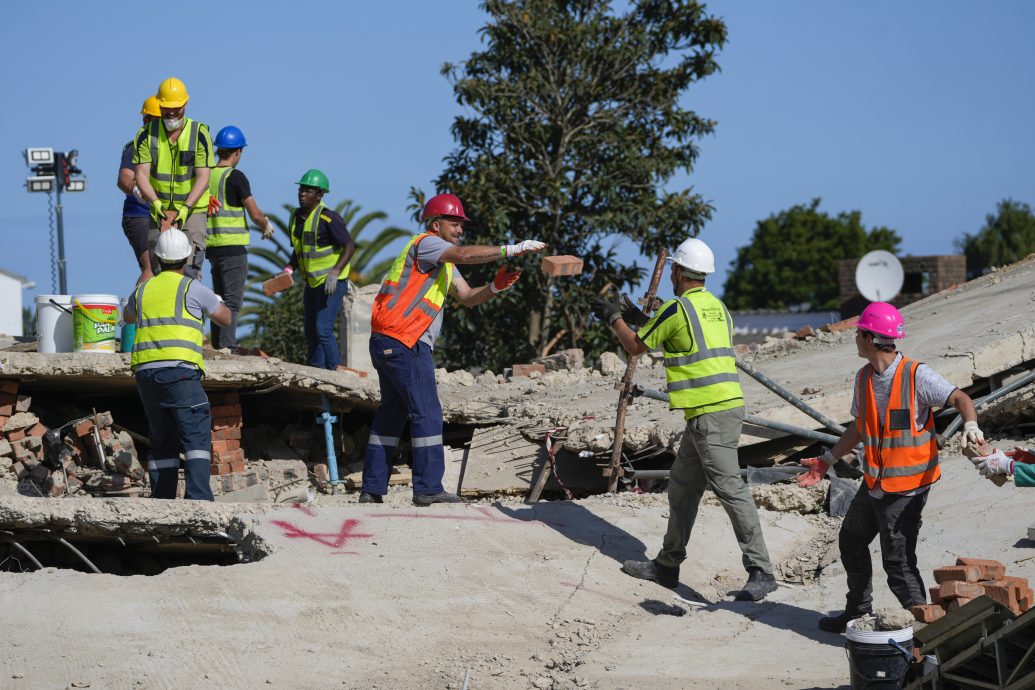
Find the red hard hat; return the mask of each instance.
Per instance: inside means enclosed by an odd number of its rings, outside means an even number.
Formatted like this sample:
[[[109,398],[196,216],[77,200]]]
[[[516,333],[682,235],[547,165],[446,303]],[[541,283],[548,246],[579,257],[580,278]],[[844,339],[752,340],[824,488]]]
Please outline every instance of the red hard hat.
[[[439,194],[428,200],[424,208],[421,218],[422,221],[439,216],[447,216],[456,217],[466,221],[470,220],[465,214],[462,204],[459,198],[452,194]]]

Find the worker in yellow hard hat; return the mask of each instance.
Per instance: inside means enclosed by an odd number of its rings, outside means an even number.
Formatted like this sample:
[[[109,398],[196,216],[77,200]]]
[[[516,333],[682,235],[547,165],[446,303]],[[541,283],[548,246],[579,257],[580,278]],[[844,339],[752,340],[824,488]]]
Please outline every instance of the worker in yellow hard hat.
[[[134,158],[137,183],[144,201],[149,204],[152,236],[176,225],[187,234],[193,249],[184,271],[189,277],[200,280],[205,255],[210,169],[215,164],[211,139],[207,125],[186,117],[186,106],[190,96],[181,80],[171,76],[160,84],[156,96],[161,116],[140,129],[136,140],[137,146]]]
[[[133,160],[139,141],[139,135],[124,145],[117,181],[118,188],[125,193],[122,216],[122,228],[140,267],[140,275],[137,281],[138,285],[154,275],[156,262],[152,257],[153,243],[149,244],[150,210],[148,205],[141,196],[136,183],[136,174]],[[157,98],[153,94],[145,100],[140,112],[145,129],[152,120],[162,117]]]

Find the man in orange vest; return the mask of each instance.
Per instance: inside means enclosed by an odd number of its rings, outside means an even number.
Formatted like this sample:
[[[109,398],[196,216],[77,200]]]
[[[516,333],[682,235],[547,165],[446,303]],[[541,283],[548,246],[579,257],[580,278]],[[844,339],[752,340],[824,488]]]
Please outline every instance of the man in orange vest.
[[[432,348],[442,325],[445,296],[450,292],[467,308],[480,305],[514,284],[521,275],[501,265],[492,283],[471,289],[454,264],[483,264],[544,249],[546,244],[532,240],[497,246],[458,246],[467,217],[459,198],[451,194],[440,194],[428,200],[421,217],[427,231],[412,238],[396,258],[375,299],[372,313],[370,351],[372,363],[379,375],[381,402],[374,416],[364,459],[363,482],[360,503],[381,503],[387,491],[389,470],[408,416],[411,421],[410,436],[412,452],[413,504],[424,506],[436,503],[456,503],[462,499],[443,488],[444,461],[442,412],[436,388]]]
[[[858,371],[851,411],[854,419],[831,450],[820,456],[801,461],[809,470],[798,477],[798,484],[804,487],[815,484],[826,475],[830,467],[862,441],[864,449],[863,468],[864,480],[844,519],[839,534],[839,547],[848,587],[845,610],[838,615],[821,618],[818,626],[826,632],[843,633],[849,621],[872,611],[872,568],[869,546],[875,537],[880,537],[883,564],[889,587],[904,609],[927,602],[927,592],[917,566],[916,545],[930,486],[941,477],[932,407],[955,406],[964,420],[964,446],[984,441],[972,399],[926,365],[897,353],[896,341],[904,336],[904,322],[897,308],[885,302],[873,302],[864,309],[857,324],[856,343],[859,356],[870,362]]]

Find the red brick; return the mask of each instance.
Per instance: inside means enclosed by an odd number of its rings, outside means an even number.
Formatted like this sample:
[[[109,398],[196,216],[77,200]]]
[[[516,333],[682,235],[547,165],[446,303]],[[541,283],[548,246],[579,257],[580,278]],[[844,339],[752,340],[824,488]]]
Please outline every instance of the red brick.
[[[942,607],[936,604],[925,604],[911,607],[910,610],[916,620],[925,623],[931,623],[945,616],[946,612]]]
[[[949,581],[977,582],[981,579],[980,574],[980,569],[975,566],[961,566],[947,566],[934,569],[933,573],[935,581],[940,584]]]
[[[15,412],[15,403],[8,403],[6,404],[0,404],[0,416],[12,416]]]
[[[0,430],[6,424],[9,418],[9,416],[4,415],[0,415]]]
[[[224,453],[230,451],[236,450],[240,448],[240,441],[234,440],[218,440],[212,442],[212,452]]]
[[[7,433],[7,439],[10,441],[17,441],[25,438],[26,434],[26,429],[20,429],[16,431],[12,431]]]
[[[952,599],[946,603],[945,607],[948,612],[952,612],[965,605],[973,601],[973,598],[967,597],[962,597],[958,598]]]
[[[222,475],[229,474],[231,471],[230,463],[219,463],[213,462],[210,466],[210,475]]]
[[[853,329],[858,321],[858,317],[856,316],[831,324],[822,327],[822,330],[835,333]]]
[[[313,472],[318,481],[325,482],[329,481],[329,472],[328,465],[323,463],[318,463],[313,466]]]
[[[959,557],[956,563],[958,565],[972,565],[981,568],[981,580],[997,580],[1001,579],[1005,576],[1006,568],[1001,562],[993,560],[964,557]]]
[[[1030,588],[1028,579],[1020,577],[1003,575],[1003,576],[994,579],[1008,582],[1016,586],[1020,590],[1022,591]],[[987,578],[992,579],[994,578]]]
[[[541,269],[544,274],[551,276],[563,276],[578,275],[582,273],[583,267],[583,259],[569,255],[544,256],[541,261]]]
[[[94,428],[93,422],[89,420],[84,420],[74,427],[74,432],[78,437],[83,438],[91,435]]]
[[[211,407],[211,414],[213,418],[220,417],[241,417],[242,411],[240,404],[223,404],[221,405],[216,405]]]
[[[220,463],[231,463],[236,462],[243,463],[245,460],[244,454],[242,449],[237,449],[235,450],[217,452],[213,452],[213,462]]]
[[[541,374],[545,374],[546,370],[544,364],[514,364],[512,367],[512,377],[527,377],[533,372],[538,372]]]
[[[238,462],[236,461],[230,463],[231,473],[243,473],[245,470],[245,463],[242,461]]]
[[[930,598],[932,603],[939,603],[941,600],[941,586],[933,586],[929,588],[929,592]]]
[[[1009,582],[999,581],[984,585],[985,594],[997,602],[1007,607],[1015,613],[1020,613],[1020,609],[1017,594],[1017,588]]]
[[[37,423],[37,424],[30,428],[27,433],[28,436],[37,437],[41,437],[45,435],[48,430],[46,426],[41,423]]]
[[[981,584],[950,580],[943,583],[940,588],[940,599],[967,598],[975,598],[983,594],[984,590]]]
[[[270,296],[277,293],[292,287],[294,283],[292,274],[288,273],[281,273],[267,280],[262,283],[262,288],[265,295]]]
[[[0,380],[0,392],[13,394],[17,393],[18,389],[18,382],[13,380]]]
[[[19,396],[14,393],[0,392],[0,405],[16,404],[19,399],[28,396]]]
[[[11,469],[19,480],[29,474],[30,470],[23,463],[19,462],[12,463]]]
[[[241,427],[230,427],[232,428],[221,429],[217,431],[214,431],[212,436],[213,441],[232,440],[240,440],[242,436]]]
[[[810,325],[806,325],[801,328],[795,332],[794,337],[797,339],[804,340],[815,335],[815,329]]]
[[[344,366],[345,365],[338,365],[336,368],[337,371],[341,371],[355,375],[361,378],[366,378],[368,375],[368,373],[364,371]]]

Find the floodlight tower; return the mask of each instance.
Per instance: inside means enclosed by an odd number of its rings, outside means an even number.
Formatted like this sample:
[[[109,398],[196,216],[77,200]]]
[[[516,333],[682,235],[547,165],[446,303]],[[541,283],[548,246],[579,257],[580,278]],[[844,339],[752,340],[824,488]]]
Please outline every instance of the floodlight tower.
[[[63,236],[63,208],[61,200],[62,191],[73,192],[82,192],[86,190],[86,177],[76,165],[78,152],[75,148],[67,152],[56,152],[51,148],[27,148],[23,153],[26,164],[33,174],[26,178],[25,187],[29,193],[41,192],[55,195],[56,227],[58,250],[58,263],[59,294],[67,294],[66,265]]]

